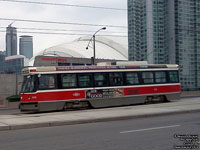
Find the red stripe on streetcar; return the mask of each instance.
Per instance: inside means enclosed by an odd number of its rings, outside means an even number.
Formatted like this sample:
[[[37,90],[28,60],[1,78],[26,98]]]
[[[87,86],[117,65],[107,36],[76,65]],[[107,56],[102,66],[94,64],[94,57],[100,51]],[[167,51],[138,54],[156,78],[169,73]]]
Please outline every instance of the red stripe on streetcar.
[[[45,101],[50,101],[67,100],[84,99],[85,97],[85,91],[83,90],[80,90],[76,91],[60,91],[56,92],[58,91],[50,92],[40,92],[33,94],[21,94],[22,97],[21,102],[28,102]]]
[[[164,93],[171,93],[180,92],[181,90],[181,89],[180,85],[170,85],[166,86],[157,86],[141,87],[125,88],[124,91],[124,96],[135,95],[153,94]]]
[[[21,102],[28,102],[45,101],[50,101],[69,100],[73,100],[84,99],[86,98],[85,91],[86,90],[79,90],[77,91],[60,91],[44,92],[40,92],[33,94],[21,94],[22,97]],[[136,87],[124,88],[124,96],[138,95],[157,94],[162,93],[160,94],[171,93],[179,93],[181,90],[181,86],[179,85],[164,85],[162,86],[152,86],[140,87]]]

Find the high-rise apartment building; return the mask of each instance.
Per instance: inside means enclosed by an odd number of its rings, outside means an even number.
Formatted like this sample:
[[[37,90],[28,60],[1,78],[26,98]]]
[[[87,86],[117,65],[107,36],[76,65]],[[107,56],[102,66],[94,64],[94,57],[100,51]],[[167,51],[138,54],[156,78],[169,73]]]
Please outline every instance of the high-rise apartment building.
[[[146,60],[150,63],[160,64],[165,63],[174,63],[179,64],[180,68],[180,79],[182,84],[183,90],[196,90],[200,89],[200,14],[200,1],[188,0],[128,0],[128,25],[129,47],[129,60]]]
[[[6,56],[18,55],[17,54],[17,31],[15,27],[11,27],[11,25],[9,25],[6,29]]]
[[[20,55],[24,55],[26,58],[31,59],[33,56],[33,41],[32,36],[28,36],[26,35],[24,36],[20,36],[20,43],[19,47],[20,51]]]
[[[167,1],[165,0],[128,0],[128,25],[129,47],[129,60],[148,60],[149,63],[158,63],[163,64],[168,62],[168,30],[167,26],[168,22],[167,11],[168,13]]]
[[[5,60],[5,56],[6,58],[5,52],[0,51],[0,73],[3,73],[4,72],[5,64],[4,66]]]
[[[175,33],[175,41],[174,39],[175,47],[175,59],[176,63],[180,65],[180,77],[182,84],[185,88],[186,89],[200,89],[200,1],[198,0],[176,0],[172,3],[174,3],[174,11],[175,25],[174,29]]]

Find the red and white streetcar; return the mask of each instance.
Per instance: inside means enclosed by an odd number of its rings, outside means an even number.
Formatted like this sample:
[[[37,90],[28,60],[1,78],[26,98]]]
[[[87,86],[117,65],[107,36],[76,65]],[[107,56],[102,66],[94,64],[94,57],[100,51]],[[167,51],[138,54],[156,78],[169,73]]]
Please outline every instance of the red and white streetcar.
[[[42,67],[31,67],[23,69],[24,78],[21,92],[20,111],[45,111],[64,110],[69,108],[84,107],[90,106],[94,108],[113,106],[118,106],[136,104],[154,101],[169,101],[179,99],[181,90],[181,86],[179,82],[179,70],[178,65],[156,65],[144,63],[139,63],[129,62],[123,65],[118,62],[117,63],[103,66],[64,66]]]

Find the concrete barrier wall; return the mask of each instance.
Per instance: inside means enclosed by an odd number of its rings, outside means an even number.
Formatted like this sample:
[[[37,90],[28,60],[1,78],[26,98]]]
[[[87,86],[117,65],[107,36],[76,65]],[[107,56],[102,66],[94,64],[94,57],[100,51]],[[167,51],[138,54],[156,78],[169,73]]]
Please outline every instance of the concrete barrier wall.
[[[20,93],[23,77],[21,75],[11,74],[0,74],[0,107],[9,107],[9,103],[7,102],[6,97],[14,95],[19,94],[19,91]]]
[[[191,97],[196,96],[200,97],[200,91],[182,91],[181,96],[182,97]]]

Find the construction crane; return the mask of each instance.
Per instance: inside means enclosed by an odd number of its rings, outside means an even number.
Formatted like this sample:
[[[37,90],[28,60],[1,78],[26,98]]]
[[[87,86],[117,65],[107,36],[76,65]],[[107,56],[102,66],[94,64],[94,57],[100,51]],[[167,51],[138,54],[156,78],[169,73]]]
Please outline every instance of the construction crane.
[[[10,27],[11,27],[14,22],[15,24],[15,21],[14,21],[7,26]]]

